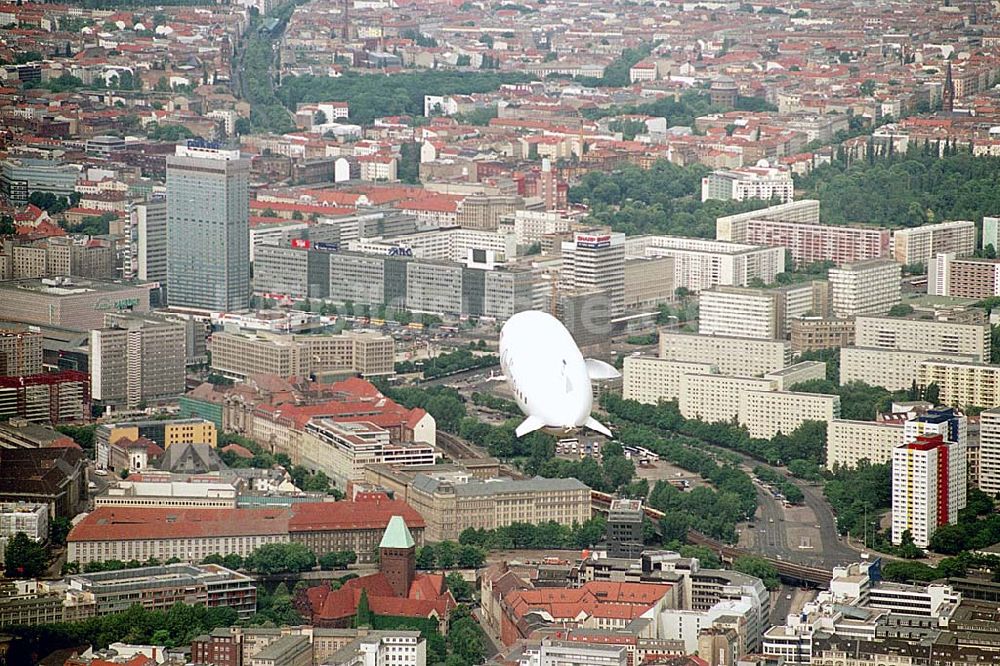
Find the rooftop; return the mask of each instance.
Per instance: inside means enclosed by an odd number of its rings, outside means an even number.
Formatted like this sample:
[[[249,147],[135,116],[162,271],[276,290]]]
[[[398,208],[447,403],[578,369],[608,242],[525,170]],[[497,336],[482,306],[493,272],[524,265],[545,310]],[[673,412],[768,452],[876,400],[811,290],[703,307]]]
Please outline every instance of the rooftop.
[[[394,515],[390,520],[378,548],[406,549],[411,548],[415,546],[415,542],[403,518],[398,515]]]

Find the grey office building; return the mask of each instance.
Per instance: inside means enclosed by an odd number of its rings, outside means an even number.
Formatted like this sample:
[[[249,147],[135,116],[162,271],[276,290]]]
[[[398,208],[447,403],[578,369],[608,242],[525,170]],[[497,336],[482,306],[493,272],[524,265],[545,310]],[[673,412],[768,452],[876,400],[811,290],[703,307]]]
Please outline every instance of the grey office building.
[[[167,280],[170,306],[224,312],[249,309],[250,291],[249,200],[249,160],[240,157],[239,151],[178,146],[175,155],[167,158]]]

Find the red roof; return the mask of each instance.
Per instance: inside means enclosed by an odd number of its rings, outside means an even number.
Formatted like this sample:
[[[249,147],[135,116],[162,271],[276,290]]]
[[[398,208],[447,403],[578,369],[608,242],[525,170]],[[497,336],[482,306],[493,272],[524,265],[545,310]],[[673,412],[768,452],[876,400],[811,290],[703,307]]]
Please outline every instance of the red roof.
[[[178,539],[214,537],[269,535],[287,535],[290,513],[288,509],[198,509],[164,508],[98,507],[72,529],[68,537],[69,542],[95,541],[161,539],[170,538]]]
[[[384,530],[394,514],[401,516],[410,528],[424,528],[427,524],[419,513],[404,502],[399,500],[357,502],[347,501],[312,503],[298,503],[292,506],[292,515],[288,522],[288,532],[321,531],[355,529],[371,529]]]
[[[366,592],[371,610],[376,614],[419,618],[444,617],[457,605],[441,574],[416,574],[406,598],[396,597],[384,574],[377,573],[347,581],[339,590],[331,590],[327,585],[310,588],[305,591],[303,599],[311,612],[314,624],[344,619],[356,614],[362,590]]]
[[[631,620],[641,615],[669,592],[671,586],[662,584],[612,582],[607,581],[590,581],[580,588],[549,588],[513,590],[503,598],[510,607],[519,618],[532,611],[543,610],[557,620],[575,620],[582,613],[588,616],[611,619]]]

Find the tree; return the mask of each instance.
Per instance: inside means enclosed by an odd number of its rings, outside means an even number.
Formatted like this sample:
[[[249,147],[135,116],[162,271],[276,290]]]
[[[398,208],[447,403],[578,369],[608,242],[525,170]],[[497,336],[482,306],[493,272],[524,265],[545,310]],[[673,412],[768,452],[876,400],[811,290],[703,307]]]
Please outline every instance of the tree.
[[[907,528],[901,535],[901,541],[899,546],[893,551],[900,557],[907,559],[921,559],[924,555],[923,551],[915,545],[911,531]]]
[[[326,114],[321,110],[317,110],[313,116],[312,122],[314,126],[323,125],[327,123],[328,121]]]
[[[923,399],[935,405],[939,404],[940,392],[940,388],[938,384],[934,382],[930,382],[924,389],[923,394]]]
[[[436,560],[435,550],[433,544],[428,544],[417,549],[416,560],[416,568],[423,570],[429,570],[435,568]]]
[[[446,583],[453,596],[457,601],[468,601],[472,599],[473,591],[472,585],[464,579],[460,573],[456,572],[450,572],[445,578]]]
[[[733,569],[742,573],[760,578],[769,590],[773,590],[778,588],[780,584],[778,572],[776,567],[765,559],[755,556],[743,556],[736,559],[733,563]]]
[[[5,551],[5,562],[6,576],[14,578],[35,578],[44,573],[47,567],[47,555],[43,545],[32,540],[23,532],[17,532],[7,543]]]
[[[245,560],[246,568],[257,573],[266,575],[278,573],[307,571],[313,569],[316,565],[316,558],[314,553],[301,543],[273,543],[262,546],[253,551]]]

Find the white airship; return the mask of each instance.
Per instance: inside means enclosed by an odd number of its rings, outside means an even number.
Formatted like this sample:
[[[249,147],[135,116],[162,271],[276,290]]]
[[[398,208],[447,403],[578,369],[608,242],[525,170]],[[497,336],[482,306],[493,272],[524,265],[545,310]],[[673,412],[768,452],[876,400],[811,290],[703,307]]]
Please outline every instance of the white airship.
[[[611,437],[609,429],[591,416],[592,400],[591,380],[616,378],[621,374],[612,366],[596,359],[585,359],[570,333],[558,319],[542,311],[524,311],[511,317],[502,328],[499,343],[502,377],[492,378],[506,381],[513,392],[517,404],[527,418],[515,429],[518,437],[540,429],[558,436],[564,436],[586,427]]]

